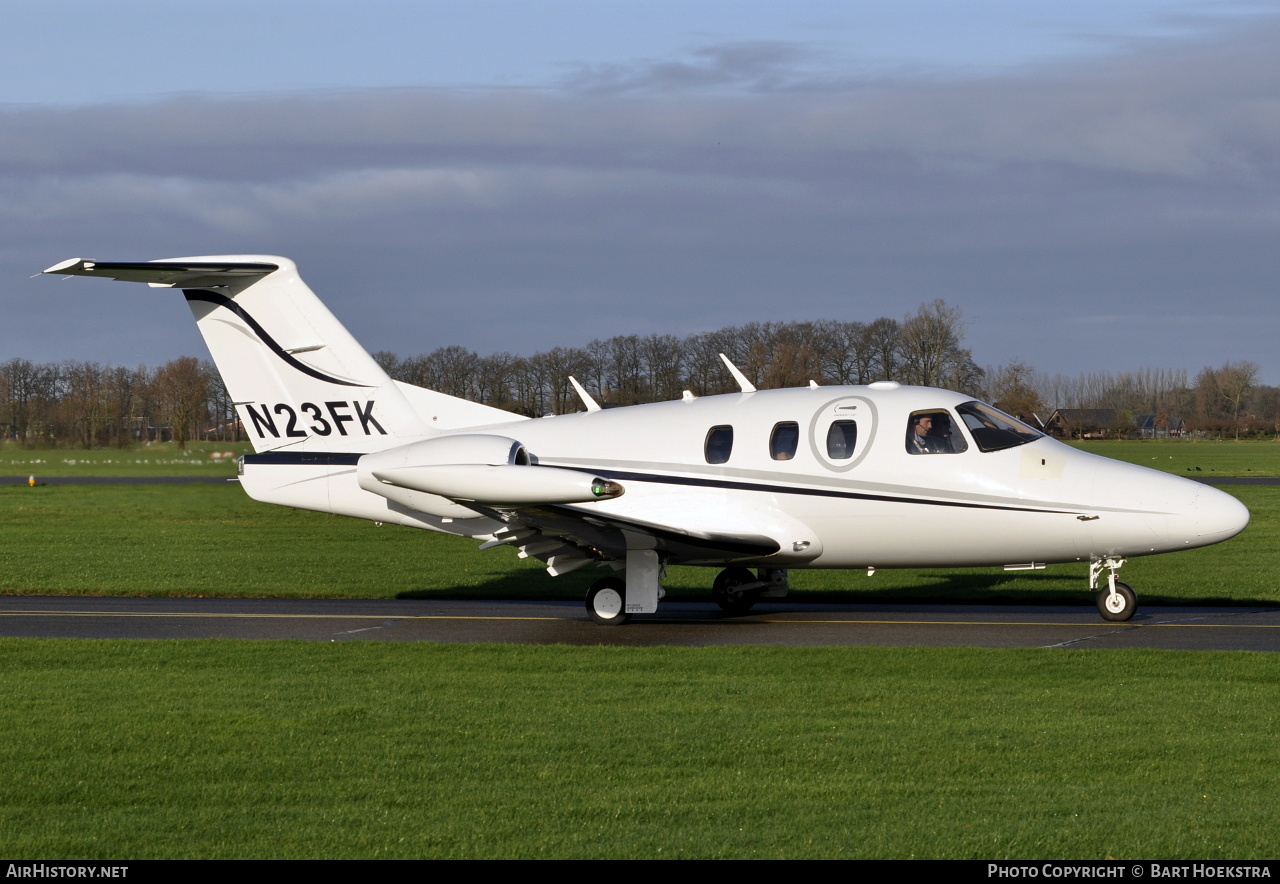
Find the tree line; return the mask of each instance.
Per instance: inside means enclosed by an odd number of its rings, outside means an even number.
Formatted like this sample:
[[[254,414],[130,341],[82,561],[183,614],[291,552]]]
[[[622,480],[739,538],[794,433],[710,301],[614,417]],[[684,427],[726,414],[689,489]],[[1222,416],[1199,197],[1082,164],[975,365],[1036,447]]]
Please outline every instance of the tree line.
[[[979,393],[984,374],[963,346],[960,311],[940,300],[924,305],[901,321],[885,317],[870,322],[836,321],[754,323],[680,337],[671,334],[621,335],[592,341],[582,347],[558,347],[526,358],[505,352],[484,356],[459,346],[448,346],[420,356],[405,358],[383,351],[372,355],[393,378],[530,416],[577,411],[582,405],[567,378],[572,375],[605,407],[678,399],[686,389],[699,396],[737,391],[738,387],[718,356],[723,352],[758,389],[807,385],[811,379],[823,384],[863,384],[884,379]]]
[[[1137,415],[1152,415],[1156,426],[1169,427],[1180,420],[1187,431],[1208,435],[1241,437],[1271,433],[1280,437],[1280,388],[1259,384],[1260,367],[1252,361],[1234,361],[1215,368],[1206,366],[1190,380],[1186,369],[1142,369],[1131,372],[1094,372],[1075,376],[1043,375],[1020,361],[984,371],[986,397],[1007,412],[1021,416],[1038,414],[1045,418],[1055,409],[1099,409],[1115,412],[1113,429],[1122,432],[1135,429]]]
[[[176,441],[182,449],[187,441],[195,438],[234,441],[241,437],[229,395],[210,362],[183,356],[157,368],[108,366],[93,362],[36,363],[17,357],[0,364],[0,413],[5,441],[33,445],[71,445],[81,447],[122,447],[148,441]]]
[[[1258,385],[1258,365],[1242,361],[1202,370],[1191,382],[1185,369],[1047,376],[1020,362],[982,369],[964,346],[960,310],[937,299],[899,320],[749,323],[683,337],[667,334],[621,335],[575,347],[557,347],[528,357],[503,352],[484,356],[456,344],[406,358],[383,350],[372,355],[392,378],[528,416],[578,411],[583,407],[568,379],[571,374],[605,407],[678,399],[686,389],[700,397],[739,389],[719,358],[722,352],[760,389],[808,385],[863,384],[885,379],[957,390],[988,401],[1014,415],[1045,419],[1054,408],[1111,409],[1129,417],[1143,412],[1182,419],[1189,429],[1213,433],[1280,432],[1280,390]],[[87,362],[36,363],[16,358],[0,364],[0,415],[7,441],[41,445],[119,446],[157,440],[209,439],[235,441],[244,437],[229,396],[211,363],[185,356],[156,368],[122,368]]]

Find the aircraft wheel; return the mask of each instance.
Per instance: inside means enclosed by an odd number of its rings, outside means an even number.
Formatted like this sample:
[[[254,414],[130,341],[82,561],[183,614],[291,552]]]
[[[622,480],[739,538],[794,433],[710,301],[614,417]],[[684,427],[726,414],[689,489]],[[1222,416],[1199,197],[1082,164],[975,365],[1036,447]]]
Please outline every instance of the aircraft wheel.
[[[1105,587],[1099,591],[1096,597],[1096,604],[1101,617],[1107,621],[1120,622],[1130,620],[1136,611],[1136,595],[1130,586],[1122,582],[1117,581],[1115,585],[1116,589],[1116,596],[1112,596],[1109,589]]]
[[[736,615],[745,613],[753,607],[756,601],[755,596],[737,588],[744,585],[758,582],[758,578],[749,569],[742,567],[731,567],[725,569],[718,574],[713,584],[712,592],[713,598],[718,606],[727,613]]]
[[[609,576],[595,581],[587,593],[585,602],[587,611],[592,620],[601,625],[621,625],[629,620],[630,616],[625,610],[625,582],[620,578]]]

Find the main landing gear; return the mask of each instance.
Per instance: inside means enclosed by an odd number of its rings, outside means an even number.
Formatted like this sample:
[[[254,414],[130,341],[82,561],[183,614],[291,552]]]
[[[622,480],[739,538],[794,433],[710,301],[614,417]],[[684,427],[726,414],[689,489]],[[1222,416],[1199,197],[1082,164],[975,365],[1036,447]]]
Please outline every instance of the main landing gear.
[[[586,607],[591,620],[603,625],[620,625],[628,621],[631,615],[625,611],[625,581],[615,576],[606,576],[594,582],[586,595]]]
[[[765,585],[746,567],[731,567],[723,570],[718,574],[713,583],[712,592],[713,599],[722,610],[731,615],[744,614],[753,607],[757,599],[756,591]]]
[[[620,625],[627,622],[634,613],[655,613],[660,598],[665,594],[660,582],[665,572],[665,566],[653,549],[628,549],[626,556],[626,580],[616,576],[603,577],[593,583],[586,596],[585,603],[588,614],[594,622],[604,625]]]
[[[1104,620],[1115,622],[1129,621],[1137,610],[1136,595],[1129,585],[1118,580],[1117,573],[1126,560],[1120,558],[1109,558],[1090,561],[1090,589],[1098,589],[1099,579],[1105,569],[1108,573],[1106,585],[1096,593],[1096,608]]]
[[[756,575],[744,567],[729,567],[720,572],[713,583],[712,596],[718,606],[729,615],[745,614],[762,598],[784,598],[789,590],[788,574],[785,569],[760,569]]]
[[[657,600],[665,594],[658,582],[664,570],[652,551],[628,551],[627,581],[615,576],[600,577],[589,589],[585,601],[588,614],[594,622],[604,625],[620,625],[627,622],[633,613],[651,613],[656,610]],[[786,569],[761,569],[757,574],[744,567],[731,567],[720,571],[713,584],[712,596],[719,607],[729,615],[745,614],[761,597],[780,598],[786,595],[789,587]]]

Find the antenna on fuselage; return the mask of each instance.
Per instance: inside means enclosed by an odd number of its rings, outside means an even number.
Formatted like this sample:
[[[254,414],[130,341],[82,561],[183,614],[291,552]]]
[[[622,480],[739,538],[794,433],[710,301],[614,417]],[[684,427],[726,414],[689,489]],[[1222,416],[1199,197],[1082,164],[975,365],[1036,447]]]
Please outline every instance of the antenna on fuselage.
[[[582,400],[588,412],[600,411],[601,407],[577,380],[571,374],[567,377]]]
[[[718,354],[740,387],[742,393],[753,393],[758,390],[747,378],[730,360],[723,352]]]

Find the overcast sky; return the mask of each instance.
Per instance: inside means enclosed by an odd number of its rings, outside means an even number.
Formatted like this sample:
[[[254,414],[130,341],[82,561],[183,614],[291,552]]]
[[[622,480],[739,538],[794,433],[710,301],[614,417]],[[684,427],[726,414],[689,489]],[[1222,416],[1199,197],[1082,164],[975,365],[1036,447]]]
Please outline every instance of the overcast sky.
[[[448,344],[525,354],[617,334],[703,331],[752,321],[900,317],[937,297],[961,308],[974,358],[985,366],[1021,359],[1050,374],[1259,362],[1266,383],[1280,384],[1276,292],[1280,259],[1280,5],[1206,0],[823,2],[346,2],[5,2],[0,47],[0,357],[155,364],[180,355],[207,355],[180,295],[121,283],[27,277],[63,259],[132,260],[225,253],[286,255],[367,348],[414,355]]]

